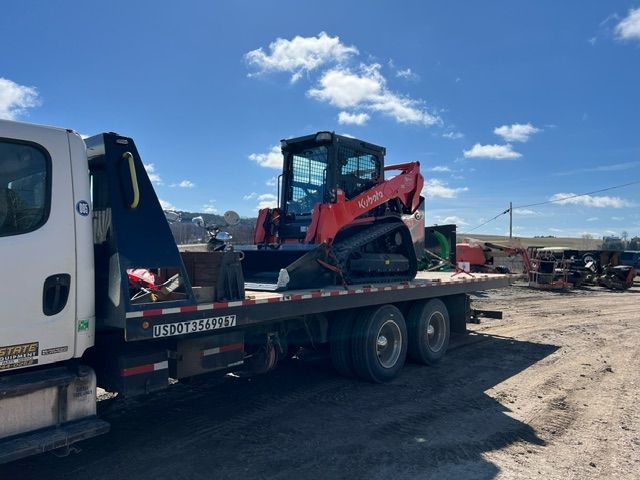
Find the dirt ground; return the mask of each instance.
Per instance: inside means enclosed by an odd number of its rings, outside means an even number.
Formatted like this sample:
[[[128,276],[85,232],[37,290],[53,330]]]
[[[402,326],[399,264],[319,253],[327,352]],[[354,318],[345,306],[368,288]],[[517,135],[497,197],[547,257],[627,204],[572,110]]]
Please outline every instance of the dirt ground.
[[[108,400],[100,403],[101,416],[112,424],[112,433],[80,444],[78,453],[62,459],[47,453],[0,468],[0,478],[89,479],[305,479],[326,478],[377,479],[486,479],[490,478],[605,479],[640,478],[640,284],[623,294],[596,288],[565,293],[538,292],[519,285],[474,296],[474,307],[503,310],[504,320],[484,319],[480,325],[471,325],[472,334],[455,340],[446,358],[434,368],[408,364],[397,380],[387,385],[375,385],[338,377],[322,357],[295,360],[267,375],[251,378],[222,378],[197,381],[137,401]]]

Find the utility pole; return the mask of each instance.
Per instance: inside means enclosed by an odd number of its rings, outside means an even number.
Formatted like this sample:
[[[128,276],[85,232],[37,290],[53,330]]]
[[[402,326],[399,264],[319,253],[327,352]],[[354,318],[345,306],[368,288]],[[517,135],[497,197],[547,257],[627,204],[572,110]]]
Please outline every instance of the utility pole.
[[[513,218],[513,211],[512,202],[510,202],[509,213],[510,217],[509,218],[509,239],[512,240],[512,236]]]

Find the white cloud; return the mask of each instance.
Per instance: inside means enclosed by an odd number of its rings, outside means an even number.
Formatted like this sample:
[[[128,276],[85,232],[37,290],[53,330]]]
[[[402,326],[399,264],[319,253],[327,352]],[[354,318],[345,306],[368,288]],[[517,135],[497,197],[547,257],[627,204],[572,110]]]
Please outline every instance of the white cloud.
[[[259,195],[255,192],[250,192],[252,193],[243,196],[243,200],[249,200],[256,199],[258,196]]]
[[[527,142],[530,136],[542,130],[529,123],[525,124],[516,124],[518,123],[510,125],[503,125],[494,129],[495,134],[502,137],[506,142]]]
[[[586,219],[587,222],[591,222],[599,220],[599,218],[597,217],[591,217]]]
[[[577,196],[573,193],[556,193],[549,199],[561,205],[578,205],[587,207],[602,208],[610,207],[611,208],[620,208],[632,206],[631,203],[619,197],[599,196],[585,195]]]
[[[449,224],[464,225],[468,225],[468,223],[464,219],[457,216],[448,216],[443,219],[442,220],[442,224]]]
[[[215,200],[208,200],[210,201],[202,206],[203,212],[203,213],[214,214],[218,212],[217,208],[215,204]]]
[[[364,125],[371,117],[366,113],[358,113],[358,114],[341,111],[338,115],[338,122],[341,124],[360,125]]]
[[[265,182],[266,186],[274,187],[277,186],[278,179],[276,178],[278,177],[272,177]]]
[[[296,36],[290,40],[279,38],[269,44],[269,54],[261,48],[248,52],[245,57],[248,63],[257,67],[259,72],[278,71],[293,73],[290,81],[294,82],[301,78],[305,72],[309,72],[326,64],[346,61],[351,56],[359,53],[356,47],[343,44],[338,36],[331,37],[322,31],[318,36],[306,37]]]
[[[459,193],[468,191],[468,187],[462,187],[458,188],[448,187],[447,184],[438,179],[429,179],[425,182],[422,193],[426,197],[433,198],[437,197],[442,198],[456,198]]]
[[[482,158],[505,159],[511,159],[520,158],[522,155],[512,149],[512,145],[508,144],[502,145],[483,145],[476,143],[471,149],[463,152],[465,158]]]
[[[312,97],[322,101],[326,101],[337,107],[344,108],[350,108],[359,106],[368,102],[372,99],[382,97],[383,91],[385,81],[379,71],[379,65],[374,65],[373,68],[364,67],[365,69],[362,75],[355,74],[346,69],[333,69],[325,72],[320,80],[320,88],[309,90],[308,94]]]
[[[268,193],[266,194],[262,194],[257,196],[258,204],[258,209],[269,208],[273,208],[277,207],[277,197],[273,194]]]
[[[361,65],[358,72],[354,73],[350,69],[342,67],[332,69],[325,72],[320,79],[318,87],[310,89],[307,93],[311,98],[328,103],[339,108],[358,108],[380,113],[392,117],[399,123],[433,125],[441,122],[440,118],[428,112],[420,101],[394,93],[387,88],[386,80],[380,72],[380,64]]]
[[[399,70],[396,71],[396,77],[403,78],[408,80],[412,80],[416,81],[420,79],[419,75],[412,71],[410,67],[405,69]]]
[[[272,147],[270,151],[266,153],[258,153],[260,154],[253,153],[249,155],[249,159],[256,162],[259,166],[269,168],[282,169],[283,162],[282,153],[280,145],[277,145]]]
[[[171,183],[171,187],[190,188],[194,188],[195,187],[195,183],[189,180],[182,180],[181,182],[172,184]]]
[[[443,134],[442,133],[442,137],[453,140],[460,139],[464,137],[464,134],[460,132],[456,132],[452,131],[451,132],[447,132]]]
[[[635,9],[630,9],[627,17],[620,21],[614,30],[617,37],[624,40],[640,40],[640,7]]]
[[[540,212],[529,209],[522,209],[524,208],[518,209],[517,208],[513,210],[513,214],[524,216],[538,216],[542,214]]]
[[[151,182],[154,184],[159,186],[164,184],[160,176],[155,170],[155,164],[151,163],[149,164],[144,164],[144,167]]]
[[[429,171],[435,172],[439,172],[443,173],[447,172],[451,172],[451,170],[449,167],[445,166],[435,166],[429,169]]]
[[[621,171],[635,168],[640,166],[640,161],[633,161],[629,162],[619,163],[615,164],[601,165],[594,167],[583,168],[567,171],[554,173],[554,176],[559,176],[574,175],[579,173],[600,172],[617,171]]]
[[[31,87],[20,85],[8,79],[0,77],[0,119],[13,120],[20,116],[25,114],[27,109],[40,105],[40,101],[36,87]]]
[[[624,220],[624,217],[614,216],[612,216],[611,219],[615,221],[620,221]]]
[[[174,205],[169,202],[162,199],[159,199],[160,204],[162,209],[165,210],[177,210],[177,209]]]

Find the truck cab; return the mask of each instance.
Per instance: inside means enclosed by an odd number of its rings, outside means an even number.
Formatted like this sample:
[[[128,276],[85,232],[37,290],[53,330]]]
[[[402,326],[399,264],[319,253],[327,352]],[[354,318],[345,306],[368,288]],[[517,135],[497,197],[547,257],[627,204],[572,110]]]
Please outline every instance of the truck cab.
[[[78,134],[70,130],[0,120],[0,263],[3,277],[0,293],[0,442],[18,433],[33,431],[46,444],[54,441],[48,428],[68,422],[69,428],[79,428],[73,420],[92,418],[97,422],[81,433],[84,439],[89,431],[104,430],[106,425],[95,418],[95,376],[90,369],[71,367],[72,359],[81,357],[87,348],[93,346],[95,327],[92,222],[90,212],[90,185],[84,142]],[[0,461],[4,455],[17,455],[16,441],[25,442],[22,438],[0,447]],[[60,368],[44,369],[48,364],[66,365]],[[58,442],[65,436],[58,430]],[[74,436],[69,429],[69,440]]]
[[[5,371],[32,365],[43,365],[82,356],[85,350],[93,344],[95,323],[92,224],[90,212],[90,185],[84,143],[78,134],[69,130],[12,122],[0,121],[0,261],[5,277],[2,292],[2,309],[0,343],[0,370]]]

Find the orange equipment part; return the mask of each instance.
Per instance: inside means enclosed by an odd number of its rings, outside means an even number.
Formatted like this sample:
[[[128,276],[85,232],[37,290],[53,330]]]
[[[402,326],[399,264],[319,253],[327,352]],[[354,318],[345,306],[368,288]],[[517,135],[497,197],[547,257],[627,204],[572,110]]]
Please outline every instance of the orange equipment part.
[[[415,162],[385,166],[384,171],[399,170],[401,173],[378,184],[350,200],[346,199],[344,193],[338,188],[336,203],[316,204],[312,214],[312,220],[305,238],[305,243],[332,243],[339,231],[343,228],[353,224],[370,220],[366,218],[357,219],[377,207],[393,199],[399,199],[405,208],[413,214],[420,205],[420,194],[423,187],[424,180],[420,172],[420,162]]]
[[[456,246],[456,262],[469,262],[470,265],[485,265],[486,259],[482,246],[473,244],[463,243],[457,243]]]

